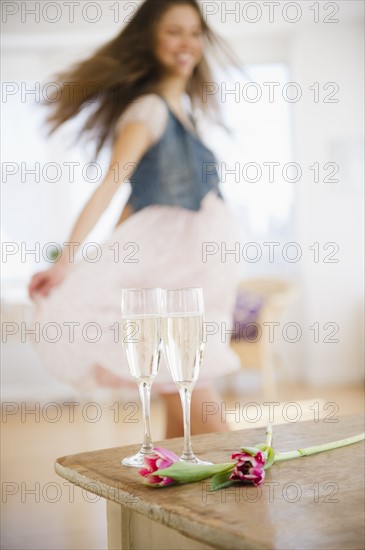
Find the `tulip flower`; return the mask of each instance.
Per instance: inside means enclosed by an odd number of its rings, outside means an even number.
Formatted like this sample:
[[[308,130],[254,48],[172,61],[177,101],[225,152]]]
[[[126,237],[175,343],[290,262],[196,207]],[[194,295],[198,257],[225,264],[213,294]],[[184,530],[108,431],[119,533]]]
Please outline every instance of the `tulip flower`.
[[[241,447],[241,451],[233,453],[230,458],[237,462],[203,465],[180,462],[177,454],[162,448],[155,448],[151,454],[145,456],[145,467],[140,469],[139,473],[145,478],[145,484],[154,487],[162,487],[177,483],[189,483],[211,478],[210,490],[215,491],[239,483],[252,484],[257,487],[265,481],[265,470],[270,468],[275,463],[307,456],[357,443],[365,439],[364,433],[333,442],[297,450],[284,452],[275,452],[272,446],[273,433],[271,424],[269,423],[266,430],[266,443],[258,444],[254,447]]]
[[[232,454],[231,458],[237,461],[233,471],[228,478],[233,481],[239,481],[249,483],[258,486],[262,484],[265,478],[264,466],[266,461],[266,456],[263,452],[259,451],[254,455],[250,454],[247,452],[237,452]]]
[[[144,484],[152,486],[158,486],[162,487],[174,483],[174,480],[166,476],[154,475],[158,470],[167,468],[179,460],[179,457],[173,452],[163,448],[154,447],[153,452],[144,457],[144,462],[145,466],[139,469],[139,474],[145,478]]]

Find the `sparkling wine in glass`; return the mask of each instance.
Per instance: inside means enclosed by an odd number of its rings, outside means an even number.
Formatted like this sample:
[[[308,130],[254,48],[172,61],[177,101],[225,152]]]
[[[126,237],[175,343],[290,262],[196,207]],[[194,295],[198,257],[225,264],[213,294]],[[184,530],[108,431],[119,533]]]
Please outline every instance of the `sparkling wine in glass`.
[[[123,459],[121,464],[137,467],[144,466],[144,456],[153,450],[150,426],[150,394],[152,384],[158,372],[160,359],[161,345],[160,317],[161,313],[161,288],[155,288],[151,289],[122,289],[122,297],[121,304],[122,320],[121,327],[123,348],[126,355],[131,376],[135,379],[138,385],[142,408],[144,432],[143,442],[140,451],[134,455]]]
[[[166,362],[173,379],[179,390],[182,405],[184,422],[184,448],[180,461],[196,464],[212,464],[200,460],[194,455],[191,444],[190,423],[190,416],[191,394],[198,378],[202,358],[204,342],[204,306],[202,288],[187,288],[186,289],[162,290],[162,305],[161,328],[163,347]]]

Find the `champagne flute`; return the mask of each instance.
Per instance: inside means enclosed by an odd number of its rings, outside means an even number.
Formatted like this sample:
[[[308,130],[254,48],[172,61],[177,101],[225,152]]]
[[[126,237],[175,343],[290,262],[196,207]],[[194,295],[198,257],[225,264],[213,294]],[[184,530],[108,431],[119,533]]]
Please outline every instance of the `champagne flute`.
[[[195,464],[212,464],[200,460],[195,456],[192,449],[190,429],[190,416],[191,394],[199,375],[199,371],[202,359],[203,349],[204,305],[202,288],[185,288],[170,290],[162,290],[162,306],[161,327],[163,347],[167,365],[174,381],[178,387],[182,404],[184,423],[184,449],[179,461]]]
[[[144,463],[144,456],[153,450],[150,426],[150,394],[152,384],[158,372],[161,349],[160,316],[161,310],[161,288],[152,288],[150,289],[122,289],[121,309],[122,315],[122,343],[127,359],[131,376],[137,381],[142,407],[144,434],[143,441],[140,451],[134,455],[123,459],[122,464],[135,467],[141,467]]]

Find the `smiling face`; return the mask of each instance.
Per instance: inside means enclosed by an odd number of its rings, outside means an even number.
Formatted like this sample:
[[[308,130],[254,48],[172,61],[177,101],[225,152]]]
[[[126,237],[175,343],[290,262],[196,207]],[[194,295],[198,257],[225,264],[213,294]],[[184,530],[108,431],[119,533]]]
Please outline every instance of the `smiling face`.
[[[158,24],[156,32],[155,55],[166,73],[188,79],[192,76],[194,68],[198,65],[203,55],[203,32],[200,17],[196,10],[190,6],[182,4],[172,7],[165,12]]]

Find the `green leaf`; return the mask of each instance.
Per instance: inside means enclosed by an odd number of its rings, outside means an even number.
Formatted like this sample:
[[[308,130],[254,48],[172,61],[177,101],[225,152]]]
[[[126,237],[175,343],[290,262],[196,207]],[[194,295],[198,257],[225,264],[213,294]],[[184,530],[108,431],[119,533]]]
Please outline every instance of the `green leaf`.
[[[167,468],[158,470],[152,474],[154,475],[168,477],[177,481],[186,482],[184,483],[199,481],[213,476],[220,473],[233,470],[235,463],[229,463],[206,465],[198,465],[180,462],[177,462]]]
[[[257,454],[261,449],[260,449],[257,447],[241,447],[241,449],[242,451],[247,453],[253,456]]]
[[[266,462],[264,466],[264,470],[265,470],[271,467],[274,462],[275,458],[275,452],[273,448],[272,447],[268,447],[266,452],[267,456],[267,458]]]
[[[227,471],[229,472],[225,472],[219,473],[213,476],[211,480],[210,491],[214,491],[227,487],[236,483],[236,481],[228,479],[231,474],[231,471]]]

